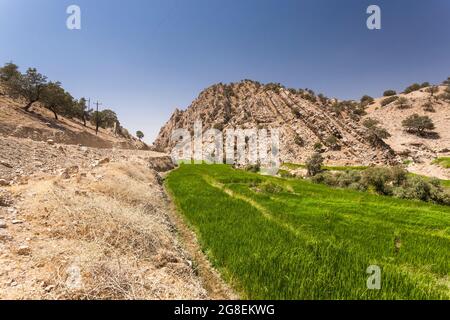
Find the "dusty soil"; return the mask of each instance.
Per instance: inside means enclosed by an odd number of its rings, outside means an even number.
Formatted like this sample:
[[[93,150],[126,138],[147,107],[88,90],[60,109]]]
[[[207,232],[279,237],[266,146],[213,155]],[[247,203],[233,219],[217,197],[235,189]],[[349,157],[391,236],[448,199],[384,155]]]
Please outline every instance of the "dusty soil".
[[[383,107],[379,104],[384,98],[376,99],[374,104],[369,107],[367,117],[373,118],[379,120],[381,124],[392,136],[385,141],[393,148],[393,150],[405,160],[409,160],[411,164],[408,168],[409,171],[419,174],[436,177],[442,179],[450,179],[450,170],[432,164],[433,160],[438,157],[450,156],[450,104],[440,99],[431,99],[434,110],[434,112],[425,111],[423,105],[430,100],[430,93],[426,92],[424,88],[420,90],[407,94],[400,94],[397,96],[407,98],[409,107],[401,109],[396,106],[395,102]],[[414,113],[430,117],[436,126],[431,135],[423,137],[406,132],[402,126],[402,121]],[[440,92],[435,95],[437,96],[444,91],[444,87],[440,86]]]
[[[59,116],[59,120],[55,120],[52,113],[48,110],[39,105],[39,103],[34,104],[30,112],[25,112],[22,108],[24,104],[23,102],[0,95],[0,134],[4,136],[10,136],[20,138],[27,138],[36,141],[47,141],[49,138],[58,143],[69,144],[81,144],[89,147],[102,148],[145,149],[149,149],[146,145],[133,137],[125,137],[114,133],[112,129],[100,129],[97,135],[94,126],[88,122],[86,128],[80,121]]]
[[[62,152],[59,145],[50,145],[29,141],[20,141],[14,138],[1,138],[2,145],[11,148],[1,154],[3,161],[12,164],[12,168],[3,166],[1,177],[10,179],[10,185],[1,187],[0,192],[0,299],[206,299],[208,295],[194,269],[192,259],[182,248],[178,240],[175,227],[168,215],[169,202],[161,185],[162,179],[158,172],[150,168],[149,163],[154,160],[160,164],[168,160],[164,155],[146,151],[85,149],[81,147],[65,146]],[[33,161],[29,157],[36,152],[46,153],[37,170],[32,172]]]
[[[172,161],[167,155],[147,150],[147,146],[133,138],[120,136],[102,128],[97,136],[92,125],[84,126],[79,121],[62,117],[57,122],[48,111],[38,105],[34,106],[31,112],[23,112],[20,103],[5,96],[0,97],[0,299],[213,299],[233,297],[197,247],[193,245],[193,235],[184,238],[185,226],[174,211],[163,187],[163,173],[174,168]]]

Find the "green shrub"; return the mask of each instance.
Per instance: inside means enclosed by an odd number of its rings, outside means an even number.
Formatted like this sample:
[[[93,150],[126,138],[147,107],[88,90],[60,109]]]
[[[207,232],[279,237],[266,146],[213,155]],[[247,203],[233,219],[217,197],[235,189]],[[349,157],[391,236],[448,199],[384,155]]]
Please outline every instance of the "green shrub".
[[[420,84],[416,83],[413,84],[407,87],[404,91],[405,94],[413,92],[421,89],[423,87]]]
[[[327,146],[334,150],[338,150],[340,146],[339,145],[339,140],[334,135],[330,135],[330,136],[326,138],[325,143]]]
[[[365,95],[360,99],[361,105],[366,106],[374,102],[374,98],[370,96],[366,95]]]
[[[265,85],[264,90],[267,91],[272,91],[276,93],[277,94],[279,94],[281,89],[284,89],[285,87],[279,83],[269,83]]]
[[[405,109],[409,107],[410,105],[409,106],[409,101],[408,99],[404,97],[401,97],[397,99],[395,103],[398,108],[401,109]]]
[[[222,123],[216,123],[213,125],[213,129],[220,130],[218,131],[223,131],[224,127],[224,124]]]
[[[380,194],[387,195],[391,195],[392,191],[388,183],[391,179],[391,173],[389,168],[381,167],[373,167],[363,171],[361,180],[364,185],[368,187],[373,187],[376,192]]]
[[[450,169],[450,157],[439,157],[441,158],[436,158],[433,162],[433,164],[436,164],[442,166],[443,168]]]
[[[313,147],[315,151],[321,151],[321,150],[323,147],[322,143],[318,142],[316,142]]]
[[[279,193],[283,191],[283,187],[275,183],[269,181],[265,181],[265,182],[259,185],[261,191],[265,192],[266,193],[275,194]]]
[[[309,176],[314,176],[319,173],[321,172],[324,159],[320,153],[315,153],[307,160],[306,164],[306,168]]]
[[[395,101],[400,97],[396,96],[390,96],[390,97],[383,99],[380,104],[384,107],[385,106],[392,103],[393,102]]]
[[[348,188],[352,185],[352,189],[356,189],[360,190],[365,189],[365,187],[361,182],[361,173],[354,170],[348,170],[350,171],[339,172],[335,174],[336,181],[337,185],[338,186],[342,188]]]
[[[370,143],[375,146],[381,144],[384,138],[385,139],[389,138],[391,136],[389,132],[384,128],[378,125],[381,123],[378,120],[370,118],[366,118],[363,123],[363,126],[367,128],[367,137]]]
[[[404,167],[400,166],[395,166],[390,169],[390,177],[393,183],[393,185],[397,186],[401,186],[407,179],[408,175],[408,172]]]
[[[300,112],[299,108],[296,108],[296,107],[292,109],[292,114],[297,118],[301,118],[301,110]]]
[[[260,172],[260,170],[261,168],[259,163],[255,164],[250,164],[245,167],[245,171],[256,173]]]
[[[295,176],[293,174],[286,170],[281,169],[281,170],[278,171],[279,176],[283,178],[294,178]]]
[[[392,96],[394,96],[398,93],[394,90],[386,90],[383,94],[383,96],[387,97]]]
[[[324,184],[330,186],[337,186],[338,184],[336,178],[334,174],[328,171],[324,171],[324,172],[317,173],[317,174],[311,177],[311,181],[318,184]]]
[[[441,185],[441,180],[411,175],[401,166],[396,166],[392,167],[374,167],[361,171],[351,170],[343,172],[332,173],[327,171],[321,172],[310,178],[313,183],[324,184],[333,187],[347,188],[360,191],[373,190],[377,193],[383,195],[390,195],[398,198],[419,200],[438,203],[439,204],[450,205],[450,195],[445,191]]]
[[[402,126],[409,132],[415,133],[419,135],[423,135],[423,133],[429,130],[433,130],[435,127],[433,121],[427,116],[420,116],[417,114],[413,114],[402,121]]]

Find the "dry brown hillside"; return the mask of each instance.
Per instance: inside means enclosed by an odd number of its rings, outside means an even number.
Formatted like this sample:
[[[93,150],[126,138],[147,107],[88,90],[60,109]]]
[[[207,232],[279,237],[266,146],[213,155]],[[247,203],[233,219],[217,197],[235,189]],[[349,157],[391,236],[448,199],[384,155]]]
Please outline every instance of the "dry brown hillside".
[[[88,123],[86,127],[79,121],[74,119],[70,119],[60,116],[58,120],[53,119],[53,115],[49,110],[42,107],[36,102],[30,112],[26,112],[22,109],[24,103],[8,97],[4,95],[0,95],[0,135],[22,138],[28,138],[37,141],[46,141],[50,139],[57,143],[70,144],[79,144],[90,147],[103,148],[107,148],[146,149],[147,145],[132,137],[125,137],[113,133],[112,129],[104,129],[100,128],[99,134],[95,135],[95,127]]]
[[[61,117],[57,122],[47,110],[37,105],[29,113],[22,110],[22,104],[0,95],[0,299],[198,299],[235,297],[211,267],[201,252],[194,236],[186,230],[181,230],[186,239],[178,234],[183,225],[176,215],[162,184],[165,172],[173,168],[172,160],[165,154],[143,149],[147,147],[135,139],[115,135],[109,130],[101,129],[97,137],[92,126],[85,127],[78,121]]]
[[[442,167],[432,164],[433,160],[438,157],[448,157],[450,154],[450,103],[440,99],[431,99],[433,111],[426,111],[423,106],[430,101],[430,93],[426,92],[426,88],[406,94],[400,94],[397,96],[406,98],[408,102],[405,108],[400,108],[394,102],[382,107],[380,104],[386,97],[376,99],[374,104],[369,106],[367,110],[367,117],[373,118],[379,120],[382,126],[387,129],[392,136],[385,140],[397,154],[401,155],[402,159],[411,163],[408,169],[413,172],[446,179],[450,179],[450,172]],[[424,137],[406,132],[402,126],[402,121],[412,114],[426,115],[431,118],[435,126],[431,134]],[[439,91],[434,95],[438,97],[444,90],[445,86],[440,86]]]
[[[344,112],[336,113],[325,107],[318,101],[311,101],[306,93],[288,90],[278,85],[262,85],[257,82],[246,80],[241,82],[228,85],[219,84],[210,87],[202,92],[196,100],[184,111],[176,110],[170,119],[161,130],[155,142],[155,147],[160,150],[169,151],[174,144],[170,140],[173,129],[181,128],[192,129],[195,121],[200,118],[203,123],[204,129],[213,128],[219,129],[236,128],[266,128],[275,127],[281,129],[281,160],[287,162],[304,162],[315,150],[315,146],[320,143],[323,147],[323,156],[329,164],[368,164],[391,163],[394,159],[392,150],[381,141],[375,146],[368,141],[364,127],[354,119],[354,115]],[[329,142],[330,137],[337,140],[336,145],[330,146]]]

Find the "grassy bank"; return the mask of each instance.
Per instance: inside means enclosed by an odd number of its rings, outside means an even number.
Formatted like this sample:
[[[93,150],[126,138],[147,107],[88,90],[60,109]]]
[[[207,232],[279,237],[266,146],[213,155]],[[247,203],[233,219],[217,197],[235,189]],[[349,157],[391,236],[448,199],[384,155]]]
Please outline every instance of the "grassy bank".
[[[356,170],[360,171],[369,168],[366,166],[322,166],[322,170],[329,171],[339,171]],[[293,170],[298,169],[304,169],[307,167],[303,164],[287,163],[283,163],[282,167],[284,168]]]
[[[448,169],[450,168],[450,157],[440,157],[442,158],[437,158],[437,159],[433,161],[433,163],[441,166]]]
[[[408,201],[347,190],[334,189],[300,180],[286,180],[239,171],[220,165],[183,165],[169,175],[166,182],[179,209],[196,232],[203,249],[227,281],[241,293],[243,298],[260,299],[450,299],[450,293],[448,276],[450,269],[450,208],[416,201]],[[382,270],[382,290],[368,290],[366,284],[368,276],[366,269],[371,265],[379,265]]]

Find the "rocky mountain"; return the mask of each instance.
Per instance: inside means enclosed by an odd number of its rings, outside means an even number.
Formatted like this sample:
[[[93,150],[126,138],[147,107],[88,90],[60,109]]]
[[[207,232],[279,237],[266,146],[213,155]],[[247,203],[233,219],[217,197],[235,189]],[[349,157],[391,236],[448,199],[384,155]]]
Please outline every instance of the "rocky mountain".
[[[161,130],[154,144],[157,150],[169,152],[174,145],[171,139],[171,134],[174,129],[184,128],[192,130],[195,120],[202,120],[204,130],[211,128],[223,130],[229,128],[268,128],[280,128],[281,139],[280,143],[281,161],[303,163],[316,149],[321,151],[327,163],[344,165],[359,164],[372,164],[391,163],[396,161],[394,153],[390,147],[380,139],[375,142],[368,137],[367,130],[361,123],[361,110],[353,104],[349,107],[334,99],[329,99],[321,95],[316,95],[310,90],[301,90],[287,89],[278,84],[270,84],[264,85],[248,79],[240,82],[227,85],[223,84],[216,84],[201,92],[197,99],[185,110],[176,110],[170,119]]]

